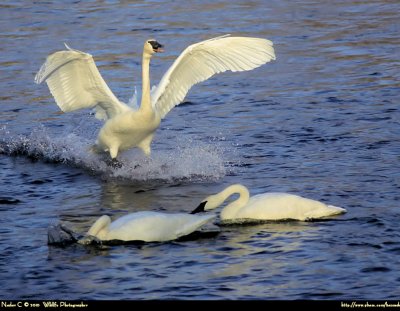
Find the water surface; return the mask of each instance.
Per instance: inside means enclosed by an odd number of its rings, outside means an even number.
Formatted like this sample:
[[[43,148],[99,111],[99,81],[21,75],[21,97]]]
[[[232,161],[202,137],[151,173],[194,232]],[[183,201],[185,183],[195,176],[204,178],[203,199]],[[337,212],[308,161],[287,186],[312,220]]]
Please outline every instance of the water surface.
[[[199,1],[166,3],[162,1],[77,1],[66,3],[37,2],[27,3],[1,2],[0,89],[0,214],[1,249],[0,272],[2,299],[352,299],[395,299],[399,297],[400,275],[398,271],[400,248],[399,231],[400,167],[399,86],[400,4],[396,1]],[[117,97],[126,102],[132,96],[134,85],[140,90],[140,61],[143,42],[151,37],[166,45],[166,53],[152,58],[151,77],[155,85],[181,51],[190,44],[226,33],[267,38],[274,42],[277,60],[251,72],[221,75],[194,87],[187,96],[185,104],[174,108],[162,124],[154,139],[152,158],[147,160],[137,149],[121,154],[122,169],[114,169],[87,152],[101,124],[87,111],[65,114],[60,112],[46,86],[33,84],[34,76],[48,54],[63,48],[63,42],[93,55],[101,73]],[[265,192],[290,192],[346,208],[348,213],[327,222],[285,222],[223,227],[217,237],[167,243],[98,247],[73,246],[61,248],[46,245],[48,225],[61,221],[77,231],[85,232],[97,217],[107,214],[114,218],[138,210],[177,212],[191,211],[205,197],[237,182],[245,184],[253,194]]]

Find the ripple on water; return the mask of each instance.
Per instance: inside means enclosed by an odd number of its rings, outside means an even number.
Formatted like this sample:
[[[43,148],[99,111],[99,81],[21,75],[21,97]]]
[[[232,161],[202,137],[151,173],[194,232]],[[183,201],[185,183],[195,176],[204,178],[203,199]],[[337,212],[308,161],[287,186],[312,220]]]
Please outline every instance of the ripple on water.
[[[17,199],[18,198],[6,197],[0,197],[0,205],[13,205],[21,203],[21,200]]]
[[[360,270],[363,273],[368,273],[385,272],[390,272],[391,270],[392,269],[382,266],[373,266],[375,267],[370,267],[364,268]]]

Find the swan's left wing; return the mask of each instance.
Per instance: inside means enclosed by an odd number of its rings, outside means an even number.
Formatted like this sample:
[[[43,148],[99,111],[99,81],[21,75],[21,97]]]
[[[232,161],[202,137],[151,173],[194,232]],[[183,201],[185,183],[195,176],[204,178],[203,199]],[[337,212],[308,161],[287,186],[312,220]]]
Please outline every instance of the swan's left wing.
[[[162,78],[152,99],[153,105],[158,114],[162,119],[175,106],[181,103],[189,90],[192,86],[209,78],[215,74],[230,70],[231,71],[244,71],[256,68],[270,61],[275,59],[275,55],[272,42],[268,40],[260,38],[242,37],[231,37],[228,35],[200,42],[187,47],[175,61]]]

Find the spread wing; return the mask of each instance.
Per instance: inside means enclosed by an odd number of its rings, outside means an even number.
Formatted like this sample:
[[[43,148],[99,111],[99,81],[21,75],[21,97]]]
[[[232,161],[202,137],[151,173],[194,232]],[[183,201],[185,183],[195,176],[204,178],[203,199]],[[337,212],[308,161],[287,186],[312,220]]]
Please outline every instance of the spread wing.
[[[153,105],[158,114],[162,119],[175,106],[181,103],[189,90],[192,86],[209,78],[215,74],[230,70],[231,72],[251,70],[275,59],[275,55],[272,42],[268,40],[260,38],[242,37],[230,37],[229,35],[211,39],[194,44],[186,48],[164,75],[161,80],[152,99]]]
[[[37,74],[35,78],[36,83],[46,82],[57,104],[63,112],[67,112],[85,108],[96,108],[96,117],[104,119],[111,118],[129,108],[118,100],[109,88],[98,70],[91,55],[77,50],[71,49],[65,44],[67,50],[63,51],[59,51],[49,55]]]

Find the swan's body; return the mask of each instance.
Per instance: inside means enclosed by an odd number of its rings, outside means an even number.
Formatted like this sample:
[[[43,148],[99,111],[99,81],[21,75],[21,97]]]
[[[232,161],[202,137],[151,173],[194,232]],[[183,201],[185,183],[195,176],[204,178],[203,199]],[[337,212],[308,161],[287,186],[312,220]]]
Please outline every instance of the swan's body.
[[[221,212],[220,216],[222,221],[249,220],[277,220],[290,219],[303,221],[309,219],[321,218],[335,215],[345,213],[345,209],[331,205],[327,205],[321,202],[296,195],[285,193],[267,193],[256,195],[251,197],[248,190],[244,185],[236,184],[228,187],[219,193],[208,197],[191,213],[194,213],[214,209],[221,205],[229,197],[234,194],[239,194],[239,198],[226,206]]]
[[[109,216],[101,216],[92,226],[86,234],[92,236],[104,241],[114,240],[131,241],[135,240],[149,242],[160,242],[173,240],[191,233],[215,217],[215,215],[193,215],[182,213],[171,214],[147,211],[128,214],[112,222]]]
[[[156,52],[161,52],[162,45],[153,40],[146,41],[144,45],[142,63],[142,96],[140,108],[135,108],[119,101],[108,87],[99,72],[91,55],[68,47],[66,51],[55,52],[48,57],[35,78],[36,83],[46,82],[57,104],[63,112],[67,112],[85,108],[96,108],[96,117],[105,120],[105,124],[100,130],[94,150],[109,152],[112,159],[116,158],[119,152],[134,147],[140,148],[148,156],[151,151],[150,146],[155,131],[159,126],[162,118],[175,106],[181,103],[189,90],[193,85],[209,78],[215,74],[226,71],[244,71],[256,68],[274,59],[275,55],[271,40],[256,38],[222,36],[192,45],[185,49],[163,76],[152,97],[150,95],[150,83],[149,66],[152,55]]]

